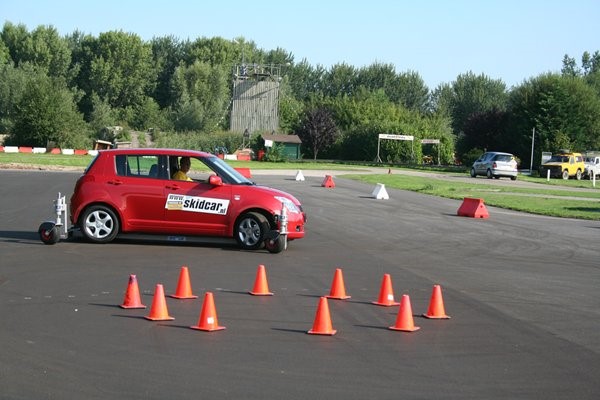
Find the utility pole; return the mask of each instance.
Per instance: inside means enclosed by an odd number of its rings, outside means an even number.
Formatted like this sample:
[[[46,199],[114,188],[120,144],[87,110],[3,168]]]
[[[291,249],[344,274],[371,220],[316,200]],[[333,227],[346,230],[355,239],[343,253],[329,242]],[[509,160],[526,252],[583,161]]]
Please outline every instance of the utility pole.
[[[532,174],[533,162],[534,152],[534,148],[535,130],[535,126],[532,131],[532,143],[531,152],[530,169],[530,174]]]

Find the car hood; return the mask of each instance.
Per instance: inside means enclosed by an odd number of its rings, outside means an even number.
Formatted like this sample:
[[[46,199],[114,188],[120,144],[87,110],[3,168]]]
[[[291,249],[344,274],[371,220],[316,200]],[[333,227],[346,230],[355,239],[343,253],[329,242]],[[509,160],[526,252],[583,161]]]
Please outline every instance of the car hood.
[[[259,191],[263,193],[265,195],[280,196],[285,197],[291,200],[294,204],[298,205],[302,204],[292,195],[284,191],[277,189],[265,186],[255,185],[257,186],[253,186],[253,191]]]

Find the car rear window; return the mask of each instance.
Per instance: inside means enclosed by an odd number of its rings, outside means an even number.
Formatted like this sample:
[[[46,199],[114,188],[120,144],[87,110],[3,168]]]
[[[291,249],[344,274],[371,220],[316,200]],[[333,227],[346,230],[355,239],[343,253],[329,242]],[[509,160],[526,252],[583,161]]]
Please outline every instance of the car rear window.
[[[510,155],[502,154],[498,154],[500,155],[496,155],[495,159],[496,161],[509,162],[514,158]]]

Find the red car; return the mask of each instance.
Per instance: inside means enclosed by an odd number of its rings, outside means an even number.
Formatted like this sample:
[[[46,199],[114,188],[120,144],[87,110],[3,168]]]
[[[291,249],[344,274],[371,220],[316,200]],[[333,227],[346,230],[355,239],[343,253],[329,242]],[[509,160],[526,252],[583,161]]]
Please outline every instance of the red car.
[[[196,151],[165,149],[117,149],[100,151],[77,182],[70,203],[70,220],[89,241],[100,243],[110,242],[120,233],[137,233],[167,235],[174,240],[184,240],[186,236],[209,236],[235,239],[241,248],[251,250],[265,247],[269,252],[278,253],[287,248],[287,241],[303,238],[306,216],[299,201],[293,196],[285,192],[262,186],[257,186],[221,159],[211,154]],[[191,159],[190,181],[173,179],[177,171]]]

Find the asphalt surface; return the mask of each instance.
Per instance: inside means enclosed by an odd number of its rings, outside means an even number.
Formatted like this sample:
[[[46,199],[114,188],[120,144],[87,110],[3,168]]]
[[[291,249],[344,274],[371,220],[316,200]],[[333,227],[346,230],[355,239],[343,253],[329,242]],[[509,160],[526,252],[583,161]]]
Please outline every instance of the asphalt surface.
[[[307,238],[292,242],[284,253],[275,255],[262,251],[244,252],[227,243],[198,244],[121,240],[103,246],[78,240],[63,241],[53,246],[42,245],[37,234],[38,224],[53,215],[52,203],[58,192],[70,194],[79,173],[48,171],[0,171],[0,344],[0,399],[166,399],[211,398],[236,399],[396,399],[596,399],[600,397],[600,303],[599,222],[535,216],[488,207],[489,220],[455,216],[461,202],[389,189],[390,200],[371,199],[372,186],[335,176],[336,188],[321,188],[322,176],[307,176],[306,182],[296,182],[293,175],[256,175],[255,181],[288,191],[300,198],[308,215]],[[175,292],[179,271],[183,264],[189,268],[195,300],[166,299],[172,321],[146,321],[156,284],[163,284],[167,295]],[[376,307],[382,276],[390,273],[396,300],[408,293],[416,325],[422,329],[411,333],[389,330],[395,323],[399,307]],[[320,296],[329,294],[336,267],[342,269],[348,300],[328,300],[335,336],[307,335],[314,321]],[[188,329],[197,324],[205,292],[213,292],[219,323],[227,329],[211,333]],[[120,309],[130,273],[137,276],[146,310]],[[434,283],[441,285],[448,320],[430,320],[419,316],[426,312]],[[272,297],[249,296],[259,263],[265,265]]]

